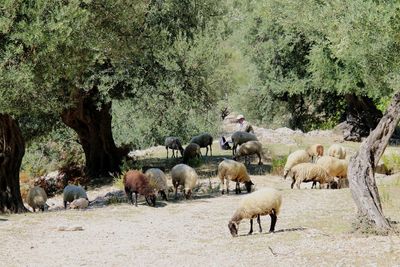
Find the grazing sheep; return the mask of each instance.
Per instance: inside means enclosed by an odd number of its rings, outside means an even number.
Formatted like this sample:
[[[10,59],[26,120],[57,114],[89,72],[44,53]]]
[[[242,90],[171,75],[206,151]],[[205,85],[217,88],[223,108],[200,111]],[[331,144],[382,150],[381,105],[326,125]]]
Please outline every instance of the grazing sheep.
[[[78,198],[80,199],[76,199],[70,203],[70,209],[86,209],[88,207],[89,203],[89,201],[87,199],[83,198]]]
[[[163,200],[168,201],[166,192],[167,194],[168,192],[167,179],[163,171],[157,168],[151,168],[147,170],[146,169],[145,175],[149,178],[150,182],[161,195],[163,199]]]
[[[292,180],[291,188],[293,189],[294,184],[296,183],[297,188],[300,189],[300,184],[303,182],[313,182],[313,187],[318,181],[321,184],[329,183],[333,181],[333,177],[328,175],[327,171],[321,166],[314,163],[301,163],[296,165],[292,168],[290,172],[291,172],[293,181]]]
[[[346,149],[342,146],[338,144],[334,144],[330,146],[328,150],[328,156],[337,157],[335,158],[341,159],[345,159],[346,157]]]
[[[136,170],[130,170],[124,175],[123,182],[126,194],[131,203],[137,206],[137,200],[138,194],[145,196],[146,201],[149,206],[154,206],[155,208],[156,202],[156,196],[154,192],[154,187],[150,183],[149,178],[141,172]],[[135,193],[135,203],[133,199],[132,193]]]
[[[232,160],[228,159],[224,159],[218,166],[218,175],[221,181],[222,194],[224,194],[224,180],[226,180],[226,190],[229,195],[229,181],[231,180],[236,182],[236,186],[235,191],[236,194],[240,194],[241,192],[239,183],[244,183],[247,191],[249,194],[251,191],[251,186],[254,185],[249,176],[247,172],[246,166],[242,163]]]
[[[201,156],[200,146],[198,144],[194,143],[190,143],[189,146],[188,144],[184,150],[183,157],[183,163],[188,163],[188,161],[194,158],[200,158]]]
[[[27,194],[27,201],[28,205],[32,207],[34,213],[37,209],[44,211],[45,209],[47,199],[47,195],[43,188],[39,187],[40,186],[36,186],[34,187],[29,189],[28,193]]]
[[[312,161],[312,157],[310,156],[306,150],[299,150],[292,152],[288,157],[286,163],[284,167],[284,170],[283,177],[286,179],[287,176],[292,167],[300,163],[310,162]]]
[[[324,156],[320,158],[319,158],[316,163],[317,164],[321,166],[327,171],[328,175],[334,177],[338,177],[340,181],[342,179],[348,180],[347,179],[348,161],[345,159],[339,159],[334,157],[328,156]],[[343,182],[339,182],[339,185],[346,182],[341,181]]]
[[[63,196],[64,206],[65,210],[67,206],[67,202],[71,202],[70,203],[76,199],[83,198],[88,199],[87,195],[85,191],[82,187],[74,185],[68,185],[64,188],[63,192]]]
[[[233,155],[235,155],[237,146],[247,142],[250,141],[258,141],[257,137],[253,134],[247,132],[241,131],[237,131],[232,134],[231,139],[233,143],[233,149],[232,147],[233,153],[232,151]]]
[[[202,148],[205,147],[206,149],[206,157],[208,153],[208,147],[210,147],[210,156],[212,156],[212,146],[213,138],[210,134],[206,133],[202,133],[204,134],[201,134],[192,138],[190,142],[190,143],[194,143],[199,145],[201,149]]]
[[[312,162],[315,162],[319,157],[323,156],[324,152],[324,147],[320,144],[316,144],[309,146],[306,150],[311,157],[312,158]]]
[[[271,188],[263,188],[246,196],[241,200],[238,208],[229,222],[228,227],[232,236],[235,237],[238,235],[238,232],[240,221],[244,219],[250,219],[250,228],[249,235],[253,233],[253,219],[257,217],[257,221],[259,225],[259,231],[262,232],[262,229],[260,220],[260,216],[265,215],[270,215],[271,219],[271,223],[269,232],[274,232],[277,219],[277,216],[279,213],[282,201],[282,197],[280,192],[275,189]]]
[[[255,154],[258,156],[259,160],[258,165],[262,165],[261,157],[262,153],[262,146],[261,142],[257,141],[249,141],[241,145],[233,158],[234,160],[238,160],[240,157],[244,156],[246,157]]]
[[[180,139],[177,137],[166,137],[165,142],[165,147],[167,151],[167,160],[168,158],[168,149],[172,149],[172,156],[174,159],[175,155],[175,150],[179,150],[181,154],[182,157],[183,155],[183,150],[184,152]],[[178,157],[178,153],[177,151],[177,155]]]
[[[179,164],[175,166],[171,169],[171,171],[172,183],[175,189],[175,198],[177,198],[178,185],[182,185],[184,188],[184,194],[187,200],[191,197],[192,191],[195,186],[197,182],[198,176],[195,170],[191,167],[187,165],[183,164]]]

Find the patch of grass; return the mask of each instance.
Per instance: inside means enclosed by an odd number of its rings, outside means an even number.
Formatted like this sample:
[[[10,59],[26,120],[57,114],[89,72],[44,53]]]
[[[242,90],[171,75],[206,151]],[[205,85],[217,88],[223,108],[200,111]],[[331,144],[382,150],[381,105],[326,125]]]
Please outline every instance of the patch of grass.
[[[382,158],[383,163],[387,166],[388,169],[395,170],[400,170],[400,156],[398,153],[394,152],[391,153],[387,155],[384,155]]]
[[[272,169],[271,173],[274,175],[282,175],[283,173],[284,166],[287,160],[287,156],[280,156],[278,157],[273,157],[272,160]]]
[[[124,190],[123,178],[127,171],[122,171],[121,174],[113,176],[113,186],[121,190]]]

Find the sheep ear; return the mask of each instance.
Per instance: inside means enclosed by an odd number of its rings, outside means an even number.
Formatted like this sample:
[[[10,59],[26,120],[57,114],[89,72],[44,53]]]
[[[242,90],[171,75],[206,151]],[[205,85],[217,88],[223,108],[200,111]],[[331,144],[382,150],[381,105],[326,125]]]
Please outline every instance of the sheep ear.
[[[250,180],[251,185],[253,185],[255,184],[251,181]]]

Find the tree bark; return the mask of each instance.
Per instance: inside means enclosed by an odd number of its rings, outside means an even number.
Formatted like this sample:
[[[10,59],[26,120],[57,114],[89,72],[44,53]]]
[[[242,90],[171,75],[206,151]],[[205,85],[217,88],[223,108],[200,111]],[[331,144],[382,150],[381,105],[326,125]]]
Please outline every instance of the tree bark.
[[[353,94],[349,94],[345,96],[347,104],[346,118],[345,125],[343,133],[344,139],[348,141],[355,141],[360,142],[362,137],[367,137],[370,133],[377,125],[382,116],[382,112],[378,110],[373,102],[370,98],[361,96],[357,96]]]
[[[19,126],[12,117],[6,114],[0,114],[0,213],[4,213],[8,212],[13,213],[19,213],[27,211],[23,203],[20,191],[19,174],[22,160],[25,150],[25,144]]]
[[[86,163],[85,164],[85,174],[92,178],[97,177],[108,177],[112,173],[120,171],[120,166],[123,154],[128,151],[123,151],[116,147],[112,134],[111,123],[112,118],[111,113],[111,102],[105,103],[99,100],[99,92],[95,89],[88,92],[80,91],[74,96],[76,104],[72,107],[64,110],[61,116],[64,123],[71,128],[77,133],[85,154]]]
[[[400,119],[400,91],[394,95],[392,101],[385,114],[380,121],[377,126],[370,134],[366,140],[362,143],[359,150],[350,160],[348,173],[350,189],[354,200],[358,208],[358,215],[364,225],[374,227],[378,232],[387,233],[391,228],[390,222],[384,216],[380,200],[378,189],[375,180],[375,169]]]

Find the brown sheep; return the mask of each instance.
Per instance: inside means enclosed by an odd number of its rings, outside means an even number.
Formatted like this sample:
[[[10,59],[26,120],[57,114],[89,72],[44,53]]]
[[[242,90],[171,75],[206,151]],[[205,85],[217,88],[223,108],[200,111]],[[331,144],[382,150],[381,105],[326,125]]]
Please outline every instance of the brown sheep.
[[[156,202],[156,196],[155,191],[153,187],[150,183],[149,178],[141,172],[136,170],[130,170],[124,175],[123,182],[126,194],[131,203],[137,205],[137,200],[138,194],[145,196],[146,201],[149,206],[154,206],[155,208]],[[132,193],[135,193],[135,203],[133,200]]]

